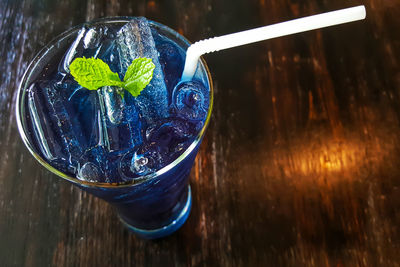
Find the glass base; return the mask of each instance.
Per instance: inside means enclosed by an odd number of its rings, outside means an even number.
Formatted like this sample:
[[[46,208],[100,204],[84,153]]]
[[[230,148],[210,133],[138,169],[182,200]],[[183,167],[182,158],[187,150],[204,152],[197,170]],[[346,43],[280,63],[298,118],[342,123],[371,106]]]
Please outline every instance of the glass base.
[[[150,229],[143,229],[135,227],[129,224],[119,216],[120,221],[131,231],[138,236],[145,239],[155,239],[164,237],[169,235],[173,233],[177,230],[184,224],[188,217],[190,213],[192,201],[191,189],[189,184],[188,189],[188,195],[186,203],[178,217],[170,224],[160,228],[154,229],[148,230]]]

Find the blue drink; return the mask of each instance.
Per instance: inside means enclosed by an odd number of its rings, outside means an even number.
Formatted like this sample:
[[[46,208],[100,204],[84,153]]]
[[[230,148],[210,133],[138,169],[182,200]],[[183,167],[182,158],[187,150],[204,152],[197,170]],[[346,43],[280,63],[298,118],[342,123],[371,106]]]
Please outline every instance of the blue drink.
[[[184,83],[180,82],[188,42],[180,35],[166,26],[140,18],[117,18],[99,20],[71,29],[58,37],[35,57],[26,72],[20,87],[17,101],[17,120],[22,139],[35,158],[50,171],[112,204],[117,210],[122,222],[132,231],[145,238],[158,238],[172,233],[184,223],[190,213],[191,195],[188,177],[210,116],[212,104],[212,93],[211,78],[204,62],[200,62],[194,80]],[[136,99],[126,92],[122,99],[114,87],[104,87],[96,91],[91,91],[81,87],[69,73],[69,65],[75,57],[100,58],[121,76],[132,61],[138,57],[151,58],[156,66],[152,81]]]

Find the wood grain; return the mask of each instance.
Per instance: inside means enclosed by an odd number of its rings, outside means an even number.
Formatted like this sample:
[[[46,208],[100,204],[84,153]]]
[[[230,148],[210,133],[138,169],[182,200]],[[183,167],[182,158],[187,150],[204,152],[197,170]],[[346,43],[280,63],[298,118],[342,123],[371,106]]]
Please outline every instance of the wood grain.
[[[0,266],[400,266],[400,108],[400,2],[393,0],[335,1],[309,0],[271,1],[185,0],[120,0],[0,0],[0,149]],[[358,4],[366,4],[367,17],[366,21],[280,38],[205,56],[214,78],[215,104],[211,123],[191,173],[194,206],[187,222],[176,234],[158,241],[145,241],[138,239],[123,228],[114,212],[106,203],[87,194],[51,174],[39,165],[28,152],[19,137],[14,115],[17,86],[30,60],[39,49],[60,33],[72,26],[97,17],[126,15],[147,17],[172,27],[193,41]]]

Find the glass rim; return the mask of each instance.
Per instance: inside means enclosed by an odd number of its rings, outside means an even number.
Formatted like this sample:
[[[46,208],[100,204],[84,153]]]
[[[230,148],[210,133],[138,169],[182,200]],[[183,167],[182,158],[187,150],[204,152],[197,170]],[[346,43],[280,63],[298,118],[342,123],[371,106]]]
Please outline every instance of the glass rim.
[[[16,118],[19,133],[26,147],[36,160],[49,171],[66,180],[78,185],[86,187],[114,188],[118,188],[135,186],[144,182],[148,181],[165,173],[177,166],[181,162],[194,150],[201,140],[209,123],[213,106],[213,84],[211,74],[205,61],[201,56],[200,61],[205,70],[209,84],[210,94],[209,106],[206,119],[202,128],[187,149],[176,159],[167,165],[153,173],[133,179],[130,181],[118,183],[93,182],[81,180],[75,177],[68,175],[52,166],[38,153],[30,141],[26,132],[26,124],[25,119],[22,115],[24,109],[22,104],[26,94],[26,90],[29,84],[31,74],[36,67],[52,48],[57,50],[56,43],[76,32],[83,26],[87,24],[127,22],[135,17],[123,16],[121,17],[108,17],[95,19],[91,21],[80,24],[69,29],[58,35],[54,38],[37,53],[30,62],[19,84],[16,102]],[[191,43],[185,37],[169,27],[160,23],[148,19],[149,24],[172,34],[190,47]]]

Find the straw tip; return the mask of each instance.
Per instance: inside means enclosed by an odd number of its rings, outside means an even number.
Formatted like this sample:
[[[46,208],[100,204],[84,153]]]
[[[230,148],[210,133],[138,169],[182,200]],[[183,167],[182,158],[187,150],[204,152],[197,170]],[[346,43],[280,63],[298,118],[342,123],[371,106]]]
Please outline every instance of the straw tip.
[[[357,7],[360,9],[360,15],[361,19],[365,19],[366,17],[366,9],[364,5],[361,5]]]

